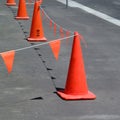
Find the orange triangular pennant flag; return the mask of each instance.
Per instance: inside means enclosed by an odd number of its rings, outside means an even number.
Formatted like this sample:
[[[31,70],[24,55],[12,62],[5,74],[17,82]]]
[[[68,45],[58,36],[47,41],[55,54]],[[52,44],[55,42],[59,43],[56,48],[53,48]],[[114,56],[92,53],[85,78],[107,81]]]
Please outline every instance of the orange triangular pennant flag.
[[[57,61],[58,59],[60,49],[61,41],[59,40],[54,40],[56,41],[51,41],[49,44],[51,48],[55,58],[56,58]]]
[[[54,26],[54,36],[56,36],[57,25],[55,23]]]
[[[44,13],[45,14],[43,10],[41,10],[42,16],[43,17],[44,17]]]
[[[52,20],[50,18],[50,23],[49,24],[51,29],[52,27]]]
[[[0,53],[1,56],[4,62],[4,64],[5,64],[9,74],[12,70],[14,60],[15,52],[16,51],[13,50],[9,51]]]
[[[86,48],[87,48],[87,44],[85,40],[81,34],[79,34],[79,40],[80,38],[83,42]]]
[[[61,26],[60,29],[60,35],[62,39],[64,36],[63,28]]]
[[[69,37],[70,35],[70,31],[66,31],[66,37]]]
[[[66,31],[66,37],[69,37],[70,35],[70,31]],[[66,43],[68,43],[69,38],[66,38]]]
[[[46,17],[47,22],[51,21],[50,20],[48,16],[46,16]],[[49,24],[49,23],[48,22],[48,24]]]

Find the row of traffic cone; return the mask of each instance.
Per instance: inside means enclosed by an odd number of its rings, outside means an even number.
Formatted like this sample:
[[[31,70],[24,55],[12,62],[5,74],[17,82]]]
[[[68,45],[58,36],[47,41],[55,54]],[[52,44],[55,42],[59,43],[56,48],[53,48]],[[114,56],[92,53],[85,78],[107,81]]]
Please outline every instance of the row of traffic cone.
[[[74,36],[72,49],[70,62],[68,72],[65,88],[66,89],[57,91],[57,94],[62,98],[66,100],[70,100],[87,99],[95,99],[96,97],[93,93],[88,90],[88,86],[87,83],[85,70],[84,66],[84,62],[83,59],[81,46],[80,41],[80,36],[78,32],[74,32]],[[30,37],[26,39],[29,41],[46,41],[46,37],[45,39],[42,25],[42,19],[40,15],[40,8],[41,2],[39,1],[35,1],[34,8],[33,16],[32,21],[30,35]],[[28,19],[27,12],[24,11],[26,11],[25,0],[21,0],[19,1],[18,16],[17,15],[16,19],[22,19],[20,18],[22,15],[23,19]],[[13,4],[14,2],[14,0],[7,0]]]
[[[33,42],[45,41],[47,40],[45,36],[44,37],[44,32],[42,24],[42,19],[40,13],[41,13],[40,10],[40,6],[42,2],[42,0],[36,0],[34,5],[34,9],[33,14],[31,26],[30,35],[27,39],[28,41]],[[20,20],[28,20],[29,18],[26,8],[26,4],[25,0],[19,0],[18,10],[17,15],[15,18],[15,19]],[[6,4],[10,6],[10,5],[13,6],[11,5],[16,5],[15,1],[13,0],[7,0],[7,3]]]
[[[6,5],[11,6],[17,5],[16,4],[15,0],[7,0]],[[32,2],[32,0],[29,0],[29,2]]]
[[[18,20],[25,20],[29,19],[26,8],[26,4],[25,0],[19,0],[18,10],[17,15],[15,18]],[[16,5],[15,0],[7,0],[6,5],[11,6],[12,6]]]

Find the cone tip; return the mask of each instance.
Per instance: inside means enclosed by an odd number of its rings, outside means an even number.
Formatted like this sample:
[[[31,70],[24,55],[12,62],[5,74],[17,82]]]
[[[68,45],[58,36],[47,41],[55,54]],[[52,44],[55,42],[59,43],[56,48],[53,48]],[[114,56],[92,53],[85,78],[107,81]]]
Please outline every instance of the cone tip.
[[[78,31],[75,31],[74,34],[75,36],[79,35]]]

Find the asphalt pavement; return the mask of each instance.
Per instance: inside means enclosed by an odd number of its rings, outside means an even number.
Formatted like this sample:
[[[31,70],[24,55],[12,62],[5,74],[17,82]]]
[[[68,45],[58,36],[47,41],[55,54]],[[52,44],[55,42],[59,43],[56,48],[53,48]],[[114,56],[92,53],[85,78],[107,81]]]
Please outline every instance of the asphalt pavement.
[[[120,0],[95,0],[94,2],[91,0],[73,0],[75,1],[82,4],[95,9],[96,10],[97,10],[111,16],[116,18],[119,19],[120,19],[119,10],[120,12]]]
[[[56,94],[57,88],[64,88],[66,80],[68,69],[71,52],[72,42],[73,38],[70,38],[69,42],[63,41],[62,40],[60,53],[58,61],[55,60],[48,44],[16,52],[15,57],[12,73],[8,74],[4,64],[1,58],[0,59],[0,120],[74,120],[120,120],[120,108],[119,104],[120,100],[120,73],[119,75],[120,69],[120,46],[119,48],[120,43],[119,39],[120,33],[120,27],[108,22],[77,8],[73,8],[69,7],[66,10],[66,6],[60,3],[55,0],[43,0],[43,4],[41,6],[46,12],[50,17],[53,20],[59,25],[68,30],[73,31],[78,31],[84,38],[87,44],[87,49],[82,41],[81,43],[83,52],[86,74],[89,90],[93,92],[96,96],[96,100],[84,100],[66,101],[62,99]],[[10,6],[6,6],[4,0],[0,0],[0,52],[22,48],[32,46],[39,43],[29,43],[26,39],[29,35],[30,29],[33,10],[33,4],[27,4],[27,9],[30,20],[18,20],[14,19],[17,13],[17,6]],[[43,16],[43,23],[45,35],[48,41],[60,38],[59,32],[58,30],[56,38],[53,34],[53,29],[50,28],[47,19]],[[18,5],[18,0],[16,0],[17,5]],[[81,0],[78,2],[84,2]]]

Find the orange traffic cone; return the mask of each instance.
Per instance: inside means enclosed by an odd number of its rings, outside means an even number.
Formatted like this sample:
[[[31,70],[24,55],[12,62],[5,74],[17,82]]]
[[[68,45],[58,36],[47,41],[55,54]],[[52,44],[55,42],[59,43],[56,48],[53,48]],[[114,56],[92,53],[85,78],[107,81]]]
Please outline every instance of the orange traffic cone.
[[[33,14],[31,27],[30,36],[31,37],[27,38],[28,41],[33,42],[46,41],[47,40],[44,35],[44,31],[42,25],[42,19],[40,13],[40,6],[41,2],[40,1],[36,1],[34,5],[34,9]]]
[[[74,38],[72,50],[70,63],[69,68],[66,84],[65,89],[63,90],[57,91],[58,95],[62,98],[66,100],[70,100],[87,99],[94,99],[97,97],[94,94],[89,91],[88,92],[88,88],[87,84],[85,72],[83,59],[82,56],[82,51],[80,43],[80,37],[78,32],[75,32],[74,35],[75,35]]]
[[[19,0],[19,5],[17,15],[15,18],[18,20],[28,20],[29,19],[26,8],[26,4],[25,0]]]
[[[15,0],[7,0],[6,5],[11,6],[12,6],[16,5]]]

